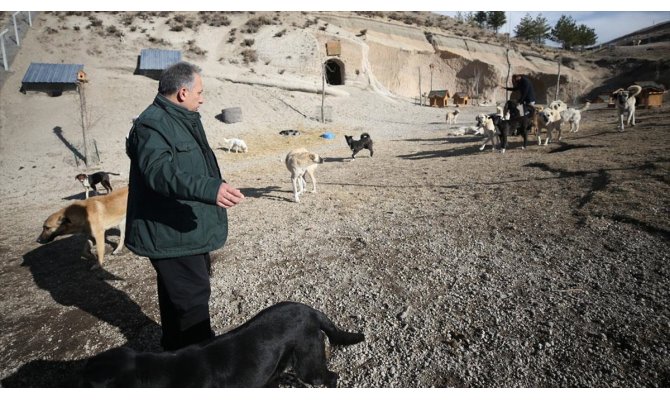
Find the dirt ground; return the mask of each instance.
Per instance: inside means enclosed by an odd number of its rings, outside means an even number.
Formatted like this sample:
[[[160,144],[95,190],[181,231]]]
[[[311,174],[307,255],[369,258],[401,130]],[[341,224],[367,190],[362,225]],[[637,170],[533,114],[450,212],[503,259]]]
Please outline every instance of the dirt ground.
[[[265,307],[283,300],[301,301],[325,312],[340,326],[367,334],[365,343],[333,350],[329,367],[340,374],[341,387],[667,387],[670,383],[669,238],[670,114],[667,108],[638,110],[638,125],[617,133],[613,109],[595,107],[585,113],[580,133],[564,135],[563,142],[520,149],[520,137],[513,137],[507,154],[478,150],[481,135],[448,136],[443,111],[406,104],[403,111],[372,117],[368,129],[375,143],[374,158],[364,151],[352,162],[340,130],[333,142],[303,137],[288,139],[261,155],[216,152],[226,178],[242,190],[247,200],[229,212],[231,234],[225,247],[215,253],[211,311],[215,332],[221,333],[244,322]],[[148,261],[125,250],[120,256],[108,256],[103,270],[88,270],[92,262],[79,255],[85,239],[73,235],[42,246],[34,242],[45,216],[82,195],[78,187],[44,178],[0,199],[1,300],[0,375],[3,387],[49,387],[74,385],[86,358],[120,345],[157,352],[160,332],[153,271]],[[301,204],[293,203],[288,173],[280,161],[287,149],[306,143],[327,159],[317,171],[318,192],[304,194]],[[479,108],[468,108],[459,123],[471,124]],[[108,253],[117,244],[118,230],[108,233]],[[4,171],[3,179],[20,179],[23,170]],[[51,164],[37,160],[32,168],[48,170]],[[287,374],[285,386],[301,386]],[[247,138],[261,144],[263,137]],[[112,183],[123,186],[123,176]]]

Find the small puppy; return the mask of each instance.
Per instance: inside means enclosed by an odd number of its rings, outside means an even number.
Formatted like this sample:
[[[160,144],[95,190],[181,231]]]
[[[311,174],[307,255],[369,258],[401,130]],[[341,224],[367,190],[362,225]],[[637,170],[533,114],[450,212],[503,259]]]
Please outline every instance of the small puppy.
[[[102,266],[104,260],[105,246],[105,231],[118,226],[120,233],[119,243],[112,254],[118,254],[123,248],[125,233],[125,226],[128,192],[129,188],[125,187],[105,196],[97,196],[90,199],[76,201],[50,215],[43,224],[43,230],[37,239],[37,243],[44,244],[53,241],[57,236],[72,234],[84,234],[89,238],[88,245],[84,250],[82,254],[92,257],[91,249],[92,245],[91,238],[95,241],[97,253],[97,262],[92,268]]]
[[[108,195],[113,189],[111,185],[109,175],[120,175],[116,173],[100,171],[92,174],[88,175],[82,173],[75,176],[75,180],[79,181],[85,189],[85,196],[87,200],[89,197],[89,192],[92,188],[96,195],[98,194],[97,190],[96,185],[101,184],[105,189]]]
[[[295,202],[300,202],[299,197],[306,189],[306,185],[305,174],[308,174],[312,182],[313,186],[312,193],[316,193],[316,181],[314,175],[314,173],[318,165],[324,162],[322,158],[317,154],[302,148],[290,151],[285,158],[285,164],[287,168],[291,173],[291,177]]]
[[[583,107],[579,109],[577,109],[570,107],[560,112],[562,120],[570,124],[570,128],[569,133],[574,133],[578,132],[580,126],[581,116],[581,112],[587,110],[590,106],[590,102],[587,101]]]
[[[636,97],[641,92],[642,88],[638,85],[632,85],[625,89],[621,88],[612,93],[616,96],[616,102],[615,104],[617,109],[619,122],[619,130],[623,132],[624,130],[624,118],[627,113],[627,122],[628,126],[635,126]]]
[[[553,108],[549,107],[543,110],[540,114],[542,120],[547,132],[547,136],[544,145],[546,146],[552,139],[552,134],[554,130],[558,130],[558,141],[560,141],[562,133],[561,130],[562,119],[561,116],[561,112]],[[541,145],[541,134],[538,129],[538,144]]]
[[[352,159],[355,159],[356,154],[363,149],[367,149],[370,153],[370,157],[374,156],[373,155],[373,141],[368,133],[362,133],[359,140],[354,140],[352,136],[345,135],[345,139],[348,145],[353,152],[352,155]]]
[[[482,128],[485,136],[486,136],[484,140],[479,149],[482,152],[485,148],[486,144],[490,141],[492,151],[495,151],[495,139],[497,136],[496,132],[496,128],[493,117],[489,115],[483,113],[476,116],[477,126],[478,128]],[[495,113],[494,116],[498,116]]]
[[[446,120],[447,124],[455,124],[456,122],[456,120],[460,112],[458,108],[450,112],[447,112],[446,116]]]
[[[206,342],[195,344],[173,352],[138,352],[127,347],[114,348],[91,358],[85,366],[80,385],[86,387],[225,387],[252,388],[276,385],[276,380],[286,368],[291,367],[299,380],[312,385],[337,386],[338,374],[328,369],[325,348],[324,335],[332,345],[351,345],[364,341],[364,334],[344,331],[339,328],[323,313],[302,303],[282,302],[265,309],[241,326]]]
[[[244,152],[244,153],[248,152],[248,147],[246,143],[241,139],[237,138],[233,138],[229,139],[223,138],[223,147],[227,148],[229,152],[233,151],[237,153],[240,152]]]

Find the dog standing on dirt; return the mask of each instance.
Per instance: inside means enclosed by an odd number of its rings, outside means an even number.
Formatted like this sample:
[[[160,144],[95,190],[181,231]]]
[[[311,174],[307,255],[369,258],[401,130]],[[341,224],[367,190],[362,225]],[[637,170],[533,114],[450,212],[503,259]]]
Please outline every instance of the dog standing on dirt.
[[[558,141],[560,141],[562,136],[561,125],[562,123],[561,112],[554,108],[548,107],[539,113],[547,132],[547,136],[544,145],[546,146],[552,139],[552,134],[554,130],[558,130]],[[539,129],[537,133],[538,137],[538,144],[541,145],[541,133]]]
[[[98,194],[96,186],[97,184],[101,184],[106,190],[106,193],[109,194],[113,189],[111,185],[109,175],[120,175],[116,173],[100,171],[92,174],[88,175],[82,173],[75,176],[75,180],[79,181],[85,189],[85,198],[88,199],[89,197],[89,192],[92,188],[96,195]]]
[[[577,109],[570,107],[560,112],[561,116],[561,119],[565,122],[570,124],[570,128],[569,133],[577,133],[579,129],[580,125],[581,117],[581,113],[589,108],[591,103],[588,100],[583,107],[579,109]]]
[[[494,122],[494,118],[496,117],[500,118],[500,116],[496,114],[492,115],[488,115],[483,113],[476,116],[477,126],[478,128],[482,128],[485,138],[478,150],[483,151],[486,145],[490,140],[492,151],[495,151],[496,146],[495,144],[495,140],[497,136],[496,127]]]
[[[457,108],[454,110],[446,113],[446,120],[447,124],[455,124],[457,119],[460,112],[458,108]]]
[[[36,241],[41,244],[49,243],[59,236],[70,234],[84,234],[89,238],[87,246],[84,250],[84,255],[92,257],[91,249],[92,245],[91,238],[95,241],[97,253],[97,264],[92,265],[92,269],[103,265],[105,249],[105,231],[114,227],[118,227],[120,232],[119,242],[112,254],[119,254],[123,248],[125,233],[125,226],[128,192],[129,188],[125,187],[105,196],[97,196],[89,199],[76,201],[52,214],[45,220],[42,232]]]
[[[338,374],[328,369],[325,348],[324,335],[332,345],[351,345],[364,341],[364,334],[344,331],[339,328],[323,313],[304,304],[291,302],[282,302],[267,308],[238,328],[203,343],[189,346],[173,352],[139,352],[127,347],[111,349],[90,359],[84,369],[81,386],[90,387],[227,387],[253,388],[276,385],[276,380],[287,367],[291,367],[298,379],[311,385],[337,387]]]
[[[291,177],[295,202],[300,202],[299,197],[306,189],[306,185],[305,174],[308,174],[312,182],[313,188],[311,193],[316,193],[316,181],[314,175],[314,173],[318,165],[324,163],[323,159],[317,154],[302,148],[290,151],[285,158],[285,164],[287,168],[291,173]]]
[[[352,155],[352,159],[355,159],[356,154],[363,149],[367,149],[370,153],[370,157],[374,156],[373,155],[373,141],[368,133],[362,133],[359,140],[354,140],[352,136],[345,135],[345,139],[348,145],[353,152]]]
[[[620,88],[612,94],[616,96],[615,106],[616,105],[618,115],[619,129],[622,133],[624,130],[624,119],[627,114],[627,122],[628,126],[635,126],[636,95],[639,95],[642,89],[639,85],[631,85],[626,89]]]

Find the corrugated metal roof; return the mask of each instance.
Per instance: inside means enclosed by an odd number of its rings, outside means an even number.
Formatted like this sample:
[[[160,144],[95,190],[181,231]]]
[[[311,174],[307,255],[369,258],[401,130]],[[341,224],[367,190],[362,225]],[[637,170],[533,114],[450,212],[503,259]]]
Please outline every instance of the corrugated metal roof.
[[[429,92],[428,97],[447,97],[449,96],[448,91],[449,90],[434,90]]]
[[[175,50],[147,49],[141,49],[140,62],[139,70],[163,70],[176,63],[181,60],[181,51]]]
[[[83,70],[83,64],[57,64],[35,63],[31,63],[23,78],[22,83],[78,83],[78,72]]]

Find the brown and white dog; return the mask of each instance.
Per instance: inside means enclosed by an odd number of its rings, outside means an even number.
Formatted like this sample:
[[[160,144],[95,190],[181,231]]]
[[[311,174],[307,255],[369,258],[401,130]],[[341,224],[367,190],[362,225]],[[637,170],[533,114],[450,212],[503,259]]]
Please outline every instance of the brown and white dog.
[[[118,227],[120,232],[119,242],[112,254],[118,254],[122,251],[125,235],[125,226],[128,192],[129,188],[125,187],[105,196],[97,196],[89,199],[76,201],[50,215],[44,222],[42,232],[37,239],[37,243],[44,244],[53,241],[57,236],[72,234],[84,234],[89,238],[88,245],[83,251],[84,255],[93,257],[91,251],[92,243],[90,239],[94,239],[97,253],[97,263],[91,268],[101,267],[104,261],[105,243],[105,231],[114,227]]]
[[[85,195],[87,200],[89,197],[89,192],[91,189],[97,194],[98,194],[96,186],[97,184],[101,184],[105,189],[108,195],[113,189],[111,185],[109,175],[120,175],[116,173],[100,171],[89,175],[81,173],[75,176],[75,180],[79,181],[85,189]]]
[[[311,152],[303,148],[290,151],[285,158],[285,164],[287,168],[291,173],[291,177],[295,202],[300,202],[299,197],[306,189],[305,173],[309,175],[313,185],[312,193],[316,193],[316,181],[314,175],[314,173],[318,165],[325,161],[318,154]]]
[[[619,131],[624,131],[624,118],[627,113],[627,122],[628,126],[635,126],[635,122],[636,96],[641,92],[642,88],[638,85],[632,85],[625,89],[621,88],[612,93],[617,97],[615,103],[618,114]]]

